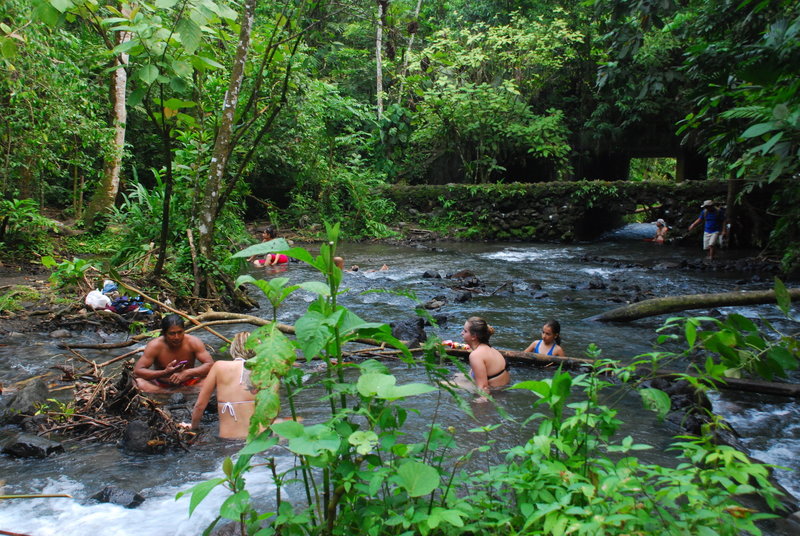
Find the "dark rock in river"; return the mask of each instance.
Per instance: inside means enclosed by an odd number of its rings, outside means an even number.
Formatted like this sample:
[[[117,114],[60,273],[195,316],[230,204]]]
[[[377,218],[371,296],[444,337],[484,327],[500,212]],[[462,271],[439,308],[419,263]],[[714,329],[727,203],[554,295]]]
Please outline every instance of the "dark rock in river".
[[[425,303],[424,307],[429,310],[438,309],[446,305],[447,301],[446,296],[437,296]]]
[[[106,486],[99,492],[89,498],[102,503],[110,503],[119,505],[128,508],[136,508],[144,502],[145,498],[138,493],[122,489],[115,486]]]
[[[533,298],[536,299],[543,299],[549,297],[549,293],[542,291],[538,291],[533,294]]]
[[[466,270],[461,270],[450,275],[449,278],[458,279],[464,279],[468,278],[475,277],[475,276],[474,272],[464,269]]]
[[[151,438],[152,434],[150,429],[144,421],[135,420],[128,423],[119,445],[128,453],[150,453],[153,451],[148,444]]]
[[[1,397],[2,402],[2,407],[0,407],[0,425],[5,424],[17,424],[21,422],[26,415],[34,415],[38,406],[45,403],[50,394],[46,384],[41,378],[28,383],[16,393],[8,397]]]
[[[63,447],[60,443],[32,434],[23,433],[12,436],[4,442],[2,449],[3,453],[13,457],[22,457],[45,458],[51,454],[58,452],[65,452]]]
[[[436,271],[432,270],[426,270],[422,275],[423,278],[430,278],[439,279],[442,277],[440,273]]]
[[[459,291],[455,293],[453,301],[457,303],[463,303],[468,301],[472,299],[472,293],[468,291]]]
[[[396,338],[403,341],[411,348],[417,347],[423,342],[427,341],[427,334],[424,329],[424,319],[420,317],[416,317],[411,319],[398,322],[389,323],[392,329],[392,335]]]

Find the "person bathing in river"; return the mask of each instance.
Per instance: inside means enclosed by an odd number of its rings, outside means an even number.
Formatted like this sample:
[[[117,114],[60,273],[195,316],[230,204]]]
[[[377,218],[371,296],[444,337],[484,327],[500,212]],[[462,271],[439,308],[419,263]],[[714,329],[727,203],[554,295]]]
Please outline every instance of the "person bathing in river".
[[[142,355],[135,364],[134,371],[136,387],[146,393],[171,393],[179,391],[198,391],[213,364],[213,359],[200,339],[194,336],[185,334],[184,320],[176,314],[169,314],[161,320],[161,335],[147,344]],[[200,365],[195,367],[195,361],[200,361]]]
[[[471,349],[469,356],[470,374],[479,390],[485,393],[494,388],[505,386],[510,382],[510,367],[505,357],[497,350],[490,346],[489,339],[495,330],[484,319],[475,316],[469,318],[464,325],[461,333],[463,340]]]
[[[659,219],[655,222],[656,224],[656,235],[652,238],[647,240],[658,244],[662,244],[665,242],[666,238],[669,228],[663,219]]]
[[[250,373],[245,367],[245,360],[253,356],[252,351],[245,350],[244,344],[250,334],[246,332],[239,332],[235,337],[230,350],[234,359],[230,361],[218,361],[214,363],[200,392],[192,412],[191,428],[195,430],[199,428],[201,418],[212,394],[216,389],[218,405],[219,423],[219,436],[228,439],[243,439],[247,437],[251,418],[254,414],[256,393],[259,391],[250,383]],[[190,426],[184,423],[184,427]],[[278,385],[276,381],[276,390]]]
[[[560,327],[560,323],[555,320],[548,320],[541,329],[541,339],[533,341],[524,351],[553,356],[565,356],[564,352],[561,346]]]
[[[258,258],[257,256],[253,256],[248,259],[255,267],[273,266],[279,264],[285,264],[289,262],[289,258],[283,254],[275,254],[269,253],[263,258]],[[267,226],[261,234],[262,236],[262,242],[267,242],[276,238],[277,236],[277,230],[272,226]]]

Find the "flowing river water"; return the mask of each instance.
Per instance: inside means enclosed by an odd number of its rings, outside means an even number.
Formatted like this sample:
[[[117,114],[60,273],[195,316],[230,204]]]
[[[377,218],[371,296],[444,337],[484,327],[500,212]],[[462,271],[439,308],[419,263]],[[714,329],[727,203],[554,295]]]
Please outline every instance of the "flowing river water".
[[[624,324],[600,324],[588,318],[616,307],[632,293],[643,297],[770,288],[771,283],[739,273],[678,269],[680,261],[702,255],[700,249],[653,245],[641,239],[653,235],[654,226],[633,223],[592,243],[575,244],[438,242],[420,248],[379,244],[341,244],[338,253],[344,256],[346,265],[359,264],[360,271],[345,273],[342,286],[349,289],[340,301],[365,320],[389,322],[411,319],[418,304],[407,295],[412,292],[423,303],[436,296],[446,296],[449,302],[435,314],[448,315],[435,332],[443,339],[458,340],[465,319],[473,314],[485,317],[496,329],[492,342],[497,348],[523,350],[549,317],[561,321],[563,346],[568,356],[582,357],[588,344],[595,343],[607,357],[626,359],[653,350],[657,330],[665,317],[650,318]],[[221,460],[236,453],[242,444],[216,439],[211,429],[189,451],[147,456],[128,456],[114,445],[68,444],[66,452],[44,459],[15,459],[0,455],[0,494],[67,493],[74,497],[0,501],[0,530],[39,536],[100,534],[131,535],[169,534],[196,535],[215,517],[226,493],[217,487],[190,518],[187,497],[175,501],[175,494],[221,473]],[[797,400],[725,391],[711,396],[716,410],[733,425],[751,454],[760,460],[787,468],[776,470],[778,481],[800,498],[800,460],[796,455],[800,446],[800,405]],[[0,376],[5,384],[43,372],[70,357],[47,334],[32,333],[0,340]],[[632,398],[620,401],[620,416],[625,423],[621,432],[656,447],[644,456],[650,462],[672,464],[675,460],[665,450],[676,430],[641,409],[640,400]],[[442,423],[461,431],[502,420],[490,404],[473,404],[476,421],[467,420],[452,401],[438,402],[434,395],[414,398],[414,407],[420,412],[409,420],[421,433],[435,412]],[[423,277],[426,271],[444,276],[464,269],[472,271],[483,284],[483,291],[464,303],[455,303],[452,279]],[[135,510],[96,502],[88,498],[108,484],[139,492],[147,499]],[[509,414],[522,420],[531,412],[531,396],[522,391],[504,391],[496,397]],[[523,441],[525,431],[508,424],[492,434],[498,445],[481,462],[485,464],[502,459],[501,449]],[[788,332],[794,327],[774,305],[730,309],[753,319],[766,319]],[[265,512],[271,508],[274,491],[266,470],[248,475],[248,490],[261,501]],[[281,322],[292,324],[314,297],[299,292],[288,299],[278,316]],[[298,410],[308,424],[327,415],[327,406],[315,399],[314,389],[307,390]],[[265,275],[288,277],[294,283],[320,277],[301,264],[290,264],[285,271]],[[386,363],[402,382],[426,381],[423,372],[390,361]],[[514,367],[512,381],[549,377],[548,370]],[[458,433],[459,448],[468,450],[485,439],[472,434]],[[75,333],[67,342],[98,342],[97,332]],[[119,354],[88,350],[81,353],[100,362]],[[270,318],[272,310],[264,300],[256,314]],[[216,349],[222,345],[214,337],[194,332]],[[277,461],[285,467],[292,465],[292,457],[279,455]],[[788,530],[771,526],[766,533],[781,536]],[[219,329],[227,335],[250,326]],[[316,374],[310,364],[307,382],[312,383]],[[384,264],[391,268],[387,271],[367,272]],[[253,276],[265,277],[263,269],[253,269]]]

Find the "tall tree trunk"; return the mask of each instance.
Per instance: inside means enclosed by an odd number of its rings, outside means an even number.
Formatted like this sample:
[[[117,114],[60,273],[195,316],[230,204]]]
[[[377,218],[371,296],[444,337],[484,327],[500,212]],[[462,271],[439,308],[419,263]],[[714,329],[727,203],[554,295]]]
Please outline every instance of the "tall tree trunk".
[[[126,131],[127,113],[126,98],[128,54],[123,53],[114,57],[114,71],[111,78],[110,91],[113,102],[113,117],[114,137],[112,154],[107,155],[102,180],[86,210],[85,223],[87,227],[92,225],[98,217],[104,214],[114,205],[119,189],[120,178]],[[122,44],[130,39],[130,32],[117,32],[117,44]],[[125,9],[123,13],[128,14]]]
[[[377,0],[378,10],[376,37],[376,86],[377,108],[377,120],[382,119],[383,113],[383,78],[382,67],[383,29],[386,11],[388,7],[389,0]]]
[[[220,124],[214,145],[208,179],[205,188],[199,216],[198,245],[200,256],[206,259],[213,259],[213,247],[216,220],[229,157],[231,152],[235,114],[239,98],[255,15],[256,0],[246,0],[241,24],[239,40],[227,90],[224,99]],[[213,290],[213,284],[210,278],[210,274],[206,273],[206,290]]]

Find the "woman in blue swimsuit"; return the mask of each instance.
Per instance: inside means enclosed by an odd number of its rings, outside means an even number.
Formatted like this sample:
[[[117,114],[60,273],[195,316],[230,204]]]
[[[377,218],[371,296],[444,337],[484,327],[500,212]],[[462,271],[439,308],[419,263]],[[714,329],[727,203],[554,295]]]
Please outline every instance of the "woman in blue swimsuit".
[[[533,341],[524,351],[551,356],[565,356],[564,352],[561,346],[560,327],[560,323],[555,320],[548,320],[541,329],[541,339]]]

